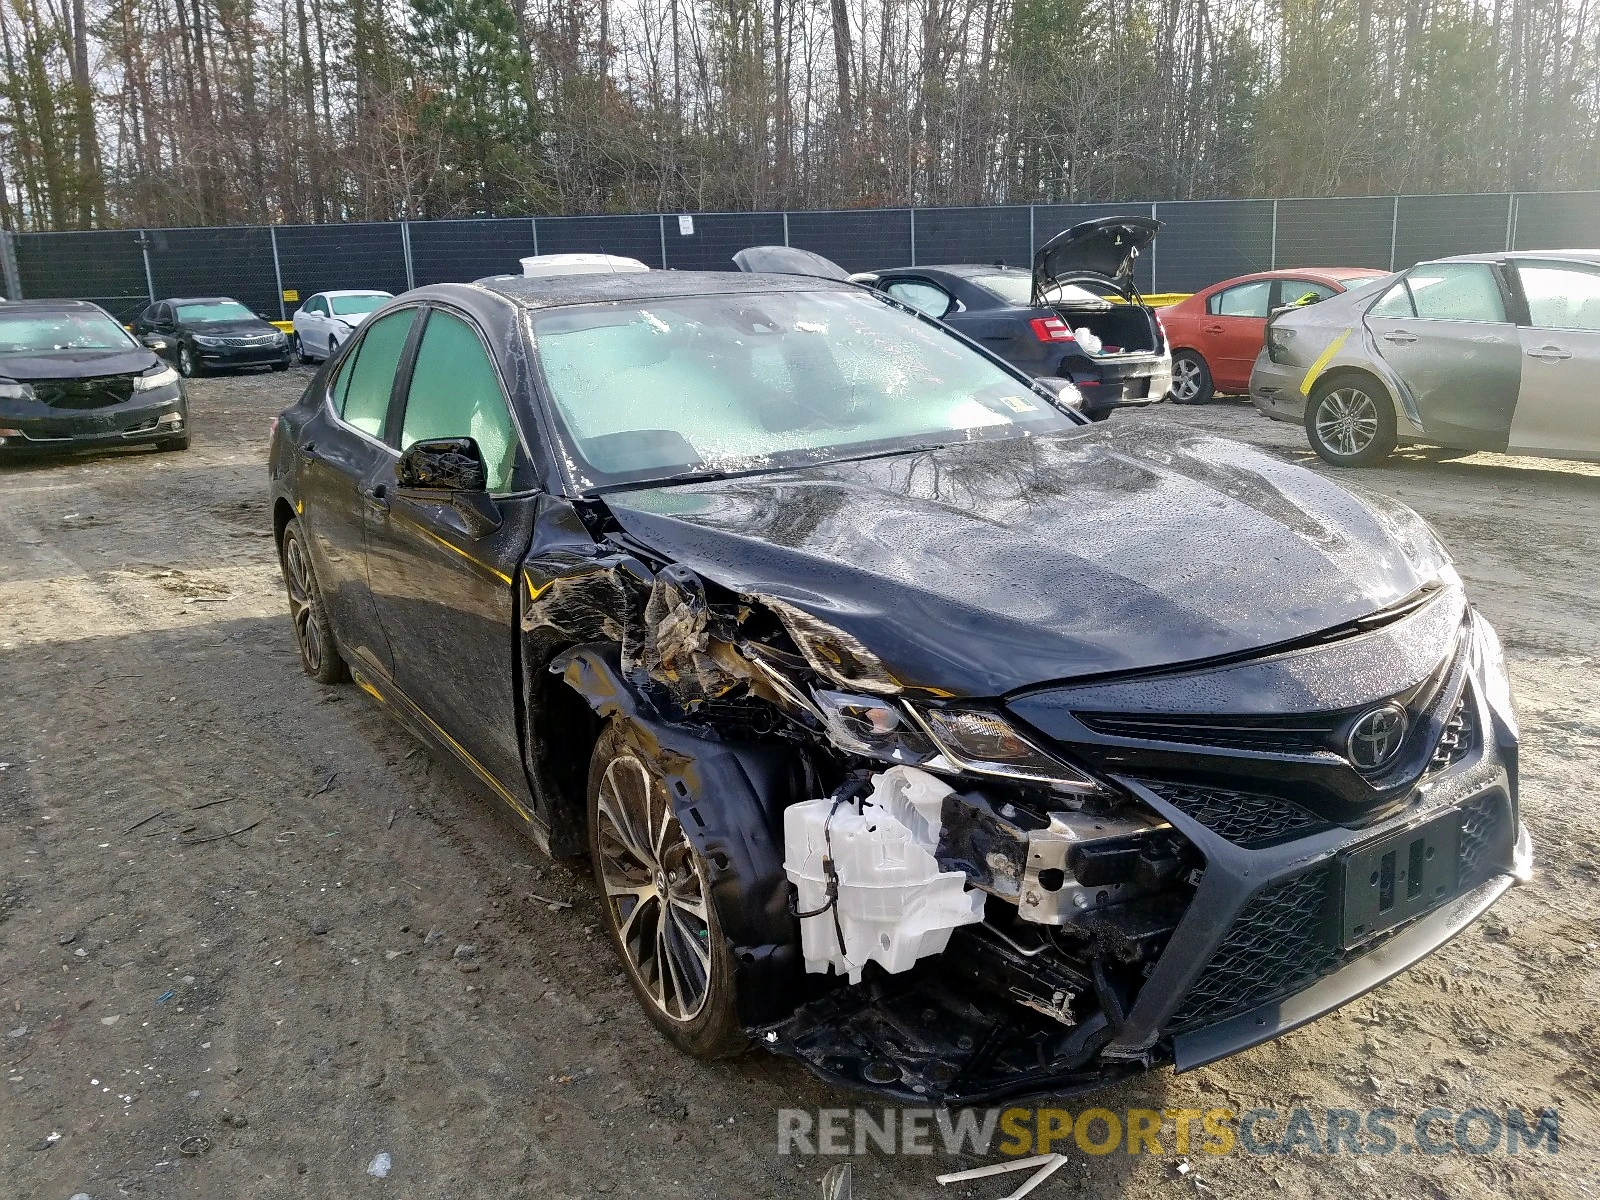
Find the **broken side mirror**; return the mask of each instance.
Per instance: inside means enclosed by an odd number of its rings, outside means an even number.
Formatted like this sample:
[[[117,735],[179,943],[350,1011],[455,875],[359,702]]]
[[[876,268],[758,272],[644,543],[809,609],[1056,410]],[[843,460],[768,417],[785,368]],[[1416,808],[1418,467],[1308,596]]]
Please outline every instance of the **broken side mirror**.
[[[487,470],[479,444],[471,437],[429,439],[416,442],[404,451],[396,467],[396,483],[401,490],[417,494],[421,498],[448,505],[462,518],[467,532],[474,537],[481,537],[501,527],[501,514],[487,490]]]

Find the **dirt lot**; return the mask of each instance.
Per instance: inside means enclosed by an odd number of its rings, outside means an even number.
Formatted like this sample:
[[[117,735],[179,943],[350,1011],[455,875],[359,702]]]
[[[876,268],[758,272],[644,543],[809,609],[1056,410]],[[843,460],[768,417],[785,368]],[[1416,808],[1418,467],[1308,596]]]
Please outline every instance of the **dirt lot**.
[[[584,871],[543,860],[480,794],[352,687],[326,692],[300,674],[264,506],[267,422],[306,381],[298,371],[195,384],[195,450],[184,454],[133,453],[0,471],[0,1059],[0,1197],[458,1197],[640,1195],[812,1197],[828,1160],[776,1155],[776,1108],[852,1105],[793,1065],[759,1053],[707,1066],[674,1055],[638,1014],[597,926],[598,910]],[[1271,1045],[1183,1077],[1163,1070],[1098,1098],[1109,1108],[1393,1107],[1406,1121],[1428,1107],[1560,1108],[1560,1154],[1421,1157],[1201,1155],[1078,1157],[1035,1195],[1574,1196],[1599,1193],[1600,811],[1592,796],[1600,749],[1595,646],[1600,643],[1600,468],[1481,455],[1451,462],[1417,453],[1350,480],[1406,500],[1438,528],[1511,652],[1525,726],[1524,814],[1535,838],[1539,876],[1441,953],[1343,1012]],[[856,1160],[856,1197],[947,1196],[932,1176],[972,1161],[872,1155]],[[1270,424],[1239,403],[1159,413],[1309,459],[1300,430]],[[1009,1191],[1012,1177],[961,1189],[983,1198]],[[387,1180],[366,1173],[379,1151],[393,1159]]]

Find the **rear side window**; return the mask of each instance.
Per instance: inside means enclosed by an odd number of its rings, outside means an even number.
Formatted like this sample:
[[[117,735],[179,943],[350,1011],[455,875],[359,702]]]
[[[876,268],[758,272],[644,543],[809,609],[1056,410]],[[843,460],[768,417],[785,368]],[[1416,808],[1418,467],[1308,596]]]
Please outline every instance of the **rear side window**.
[[[1337,293],[1334,289],[1326,285],[1308,280],[1281,280],[1279,305],[1291,305],[1315,303],[1330,298]]]
[[[333,389],[333,405],[345,423],[373,438],[382,439],[394,377],[415,313],[412,308],[388,315],[365,330],[358,345],[344,363]]]
[[[1402,279],[1394,284],[1387,292],[1369,311],[1370,316],[1382,318],[1407,318],[1415,316],[1405,281]]]
[[[1503,323],[1507,320],[1498,283],[1489,265],[1481,263],[1440,263],[1419,266],[1409,273],[1406,279],[1417,318],[1453,320],[1487,323]]]
[[[509,487],[518,442],[494,367],[476,331],[462,320],[439,310],[429,316],[412,371],[401,436],[402,451],[418,441],[440,438],[471,437],[477,442],[486,464],[489,492],[505,491]]]
[[[1537,328],[1578,331],[1600,331],[1600,270],[1572,265],[1551,263],[1519,263],[1517,268],[1528,305],[1531,324]]]
[[[1263,280],[1244,284],[1225,290],[1211,297],[1208,302],[1208,310],[1212,315],[1263,318],[1268,317],[1272,280]]]

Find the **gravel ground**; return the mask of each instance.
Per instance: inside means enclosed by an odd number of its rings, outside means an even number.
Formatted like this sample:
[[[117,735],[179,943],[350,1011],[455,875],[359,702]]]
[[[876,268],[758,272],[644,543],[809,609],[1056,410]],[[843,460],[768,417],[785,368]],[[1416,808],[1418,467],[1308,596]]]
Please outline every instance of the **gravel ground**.
[[[325,691],[300,674],[264,508],[267,422],[307,380],[292,372],[195,383],[195,449],[182,455],[135,452],[0,470],[0,1060],[0,1197],[503,1197],[537,1188],[548,1200],[599,1195],[813,1196],[829,1160],[776,1154],[776,1109],[852,1105],[792,1064],[758,1053],[710,1065],[677,1057],[638,1013],[603,938],[584,867],[545,861],[478,792],[353,688]],[[1600,640],[1600,467],[1480,455],[1458,459],[1416,452],[1344,480],[1398,496],[1436,525],[1509,648],[1525,726],[1523,809],[1538,851],[1538,877],[1443,951],[1344,1011],[1270,1045],[1182,1077],[1163,1070],[1095,1098],[1108,1108],[1395,1108],[1405,1121],[1427,1108],[1560,1109],[1559,1155],[1177,1155],[1079,1154],[1034,1195],[1042,1197],[1248,1194],[1568,1197],[1598,1193],[1600,822],[1591,794],[1600,752],[1594,648]],[[976,1161],[872,1154],[854,1159],[856,1197],[1000,1196],[1018,1177],[941,1190],[932,1176]],[[1297,428],[1271,424],[1237,401],[1143,415],[1233,434],[1321,470]],[[387,1179],[367,1173],[380,1151],[391,1156]]]

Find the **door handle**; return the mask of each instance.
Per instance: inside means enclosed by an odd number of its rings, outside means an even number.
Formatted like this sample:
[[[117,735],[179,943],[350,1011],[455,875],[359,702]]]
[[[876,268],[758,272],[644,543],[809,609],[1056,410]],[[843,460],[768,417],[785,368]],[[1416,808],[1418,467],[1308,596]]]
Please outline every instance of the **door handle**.
[[[380,483],[363,491],[363,495],[370,506],[377,510],[385,513],[389,511],[390,505],[387,496],[387,490],[386,485]]]
[[[1548,363],[1565,360],[1572,357],[1571,353],[1555,346],[1547,346],[1537,349],[1531,349],[1527,351],[1527,355]]]
[[[1224,327],[1219,324],[1211,324],[1202,327],[1203,332],[1214,334],[1219,334],[1225,332]]]
[[[1414,343],[1418,340],[1416,336],[1402,330],[1389,333],[1383,335],[1384,339],[1389,342],[1402,345]]]

